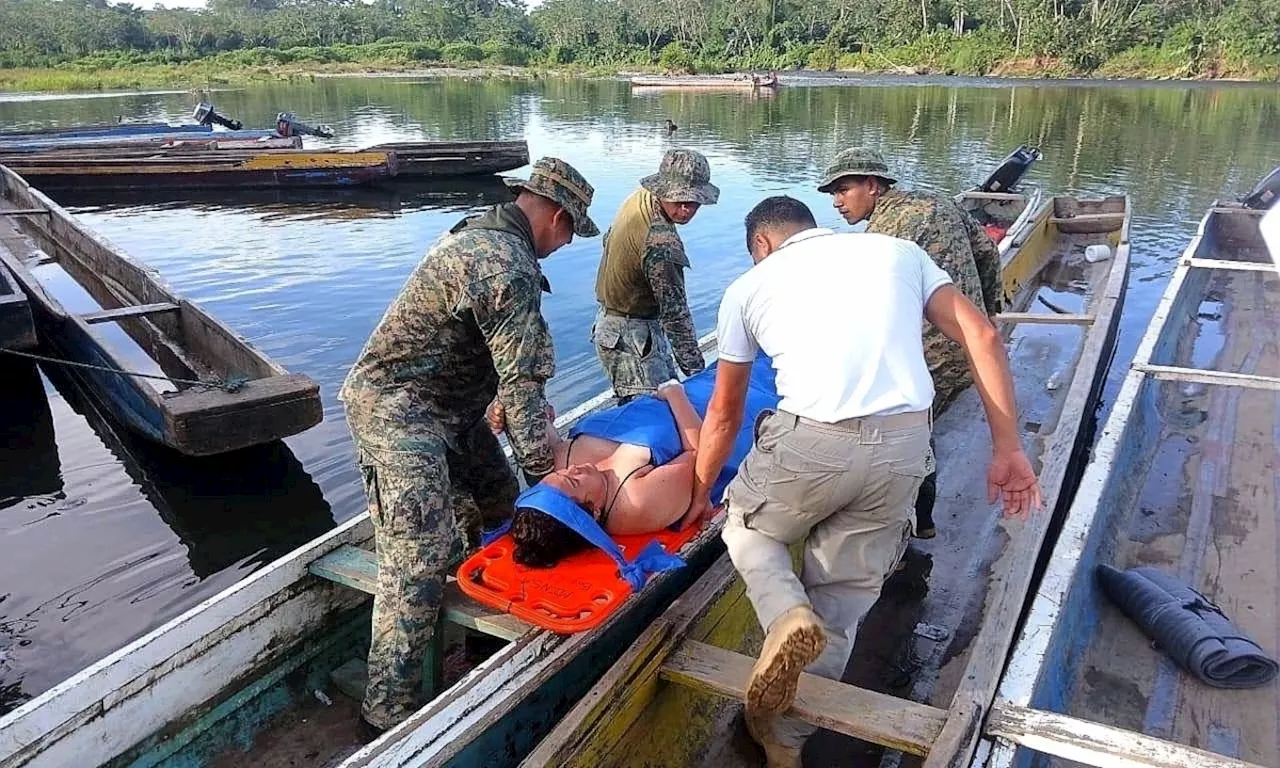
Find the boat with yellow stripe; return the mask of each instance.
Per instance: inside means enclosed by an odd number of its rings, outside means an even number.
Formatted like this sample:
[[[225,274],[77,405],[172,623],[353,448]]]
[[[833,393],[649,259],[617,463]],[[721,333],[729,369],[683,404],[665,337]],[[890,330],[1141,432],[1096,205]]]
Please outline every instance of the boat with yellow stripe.
[[[1039,476],[1046,508],[1024,520],[1006,519],[986,499],[988,428],[978,391],[972,386],[934,423],[938,458],[937,539],[913,543],[904,558],[905,570],[891,577],[880,599],[862,624],[844,683],[803,675],[791,714],[828,730],[885,747],[883,751],[832,743],[826,735],[809,740],[809,765],[897,765],[904,754],[924,756],[925,768],[967,766],[976,746],[1052,520],[1070,504],[1091,443],[1095,410],[1113,351],[1129,268],[1129,204],[1125,196],[1093,200],[1056,196],[1036,208],[1028,227],[1010,231],[1001,259],[1007,311],[996,318],[1007,340],[1024,447]],[[653,623],[520,765],[603,768],[713,765],[722,768],[760,765],[762,756],[739,723],[745,686],[764,637],[732,563],[724,554],[687,592]]]

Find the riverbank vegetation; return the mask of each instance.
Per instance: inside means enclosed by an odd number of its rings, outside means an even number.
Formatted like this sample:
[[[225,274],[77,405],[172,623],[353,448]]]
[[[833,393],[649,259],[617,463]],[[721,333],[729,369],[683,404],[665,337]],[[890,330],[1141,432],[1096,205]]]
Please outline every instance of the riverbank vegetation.
[[[103,0],[0,0],[0,89],[57,91],[202,85],[284,78],[330,72],[399,71],[438,67],[532,67],[604,74],[630,70],[717,72],[739,69],[805,69],[976,75],[1277,79],[1280,75],[1280,0],[761,0],[546,0],[530,12],[516,0],[211,0],[206,9],[140,9]]]

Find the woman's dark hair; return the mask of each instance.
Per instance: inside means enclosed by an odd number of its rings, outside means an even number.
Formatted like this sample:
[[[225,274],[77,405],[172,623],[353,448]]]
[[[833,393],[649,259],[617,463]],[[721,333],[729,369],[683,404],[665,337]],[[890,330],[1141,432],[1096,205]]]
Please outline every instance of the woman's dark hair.
[[[513,560],[520,565],[535,568],[551,568],[564,559],[590,546],[586,539],[555,518],[539,510],[528,507],[518,507],[515,511],[511,531],[514,542]]]

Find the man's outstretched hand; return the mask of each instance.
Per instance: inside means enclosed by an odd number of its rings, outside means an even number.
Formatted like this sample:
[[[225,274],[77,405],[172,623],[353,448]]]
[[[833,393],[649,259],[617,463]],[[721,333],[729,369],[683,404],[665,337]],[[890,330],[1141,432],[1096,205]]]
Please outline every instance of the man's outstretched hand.
[[[1041,491],[1034,470],[1022,449],[1011,451],[993,453],[988,472],[988,502],[993,503],[1001,498],[1003,505],[1003,514],[1007,517],[1025,518],[1030,511],[1039,510],[1042,504]]]

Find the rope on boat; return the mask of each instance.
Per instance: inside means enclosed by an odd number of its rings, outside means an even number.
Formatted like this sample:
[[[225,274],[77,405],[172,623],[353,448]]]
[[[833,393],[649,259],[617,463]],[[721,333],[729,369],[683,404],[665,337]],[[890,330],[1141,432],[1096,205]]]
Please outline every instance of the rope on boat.
[[[55,358],[11,349],[0,349],[1,352],[42,362],[80,368],[108,372],[133,377],[154,379],[191,386],[221,389],[229,393],[237,392],[247,384],[249,379],[243,376],[234,376],[224,380],[216,377],[200,380],[183,379],[161,375],[127,371],[110,367]]]

